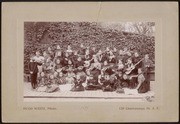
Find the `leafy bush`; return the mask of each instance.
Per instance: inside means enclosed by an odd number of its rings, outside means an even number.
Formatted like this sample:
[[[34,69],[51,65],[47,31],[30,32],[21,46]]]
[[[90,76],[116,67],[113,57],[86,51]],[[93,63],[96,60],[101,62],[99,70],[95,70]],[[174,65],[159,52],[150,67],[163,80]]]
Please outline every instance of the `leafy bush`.
[[[132,50],[136,50],[142,55],[149,53],[150,57],[150,58],[154,63],[155,53],[155,38],[152,36],[148,36],[141,34],[136,34],[132,33],[124,32],[120,30],[110,28],[106,28],[102,27],[101,23],[91,22],[38,22],[25,22],[24,25],[24,41],[25,39],[24,48],[24,70],[26,74],[28,71],[27,65],[29,61],[30,55],[31,54],[35,52],[36,50],[40,50],[41,52],[45,50],[50,46],[55,49],[55,45],[58,44],[64,49],[66,49],[68,44],[70,44],[74,50],[78,50],[79,48],[79,44],[82,43],[86,46],[94,46],[98,49],[100,49],[104,50],[107,46],[111,48],[115,47],[118,49],[122,49],[125,47],[127,47]]]

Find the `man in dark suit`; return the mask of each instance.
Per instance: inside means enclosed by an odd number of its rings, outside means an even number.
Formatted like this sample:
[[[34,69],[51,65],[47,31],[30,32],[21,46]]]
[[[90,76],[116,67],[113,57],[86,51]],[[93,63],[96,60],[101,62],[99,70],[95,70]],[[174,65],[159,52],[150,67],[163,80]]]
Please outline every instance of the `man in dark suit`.
[[[36,63],[34,56],[33,56],[30,58],[29,69],[31,77],[31,84],[33,89],[35,89],[37,86],[37,79],[38,67],[37,66],[42,64],[37,62]]]

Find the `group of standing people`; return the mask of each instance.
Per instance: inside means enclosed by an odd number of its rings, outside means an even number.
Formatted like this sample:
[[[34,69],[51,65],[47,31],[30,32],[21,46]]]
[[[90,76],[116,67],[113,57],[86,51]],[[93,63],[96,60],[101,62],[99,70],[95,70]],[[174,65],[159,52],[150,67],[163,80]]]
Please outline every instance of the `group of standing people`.
[[[149,73],[150,69],[153,65],[153,62],[149,58],[149,54],[141,55],[137,52],[131,51],[126,47],[122,50],[118,50],[114,47],[113,49],[108,47],[104,50],[98,49],[95,47],[85,47],[82,43],[78,51],[73,50],[69,44],[66,50],[62,50],[61,46],[57,45],[55,51],[49,46],[47,50],[43,51],[41,56],[40,51],[36,51],[35,55],[31,55],[30,59],[29,68],[31,79],[32,89],[36,89],[38,91],[51,92],[55,92],[60,90],[59,85],[71,84],[71,91],[76,92],[74,91],[95,90],[101,90],[104,92],[112,92],[114,91],[118,93],[123,93],[123,88],[136,89],[140,93],[144,93],[150,90],[150,77]]]

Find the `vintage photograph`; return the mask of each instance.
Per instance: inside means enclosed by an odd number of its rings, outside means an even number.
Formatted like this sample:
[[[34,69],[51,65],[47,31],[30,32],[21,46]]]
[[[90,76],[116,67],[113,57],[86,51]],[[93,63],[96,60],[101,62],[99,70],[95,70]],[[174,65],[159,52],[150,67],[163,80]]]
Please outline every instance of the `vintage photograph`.
[[[53,101],[57,101],[63,99],[74,99],[85,100],[90,99],[97,100],[104,99],[107,101],[112,99],[121,101],[125,100],[131,102],[131,101],[146,102],[153,102],[156,95],[154,91],[155,75],[155,22],[147,22],[141,21],[143,22],[24,22],[24,90],[24,101],[34,101],[44,99]]]

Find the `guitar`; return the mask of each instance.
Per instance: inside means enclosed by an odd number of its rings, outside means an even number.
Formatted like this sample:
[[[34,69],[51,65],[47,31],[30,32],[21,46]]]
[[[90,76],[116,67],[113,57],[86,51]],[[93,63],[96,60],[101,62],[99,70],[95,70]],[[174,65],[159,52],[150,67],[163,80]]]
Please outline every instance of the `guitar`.
[[[137,65],[142,61],[145,59],[143,58],[134,65],[128,68],[127,68],[125,73],[128,74],[129,74],[133,71],[131,70],[134,70]]]
[[[61,72],[61,71],[66,69],[66,67],[64,67],[56,69],[57,72]]]

